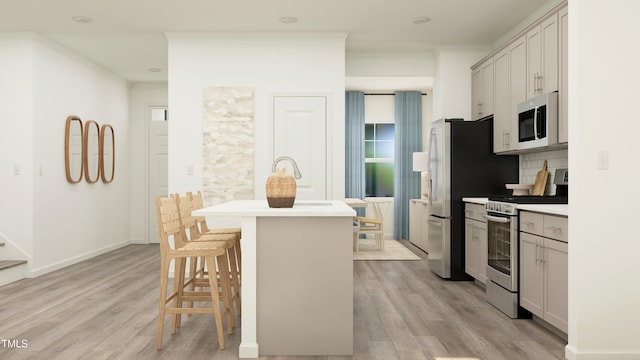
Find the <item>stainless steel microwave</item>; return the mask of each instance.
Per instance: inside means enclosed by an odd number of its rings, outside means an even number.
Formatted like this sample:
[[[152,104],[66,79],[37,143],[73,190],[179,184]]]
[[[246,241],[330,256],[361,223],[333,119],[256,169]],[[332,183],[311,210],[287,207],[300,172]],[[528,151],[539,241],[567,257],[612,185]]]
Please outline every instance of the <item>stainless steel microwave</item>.
[[[518,114],[517,124],[518,142],[517,149],[522,150],[531,149],[556,145],[558,140],[557,136],[558,108],[557,104],[558,100],[558,92],[552,92],[546,94],[540,95],[522,102],[518,104],[517,110]]]

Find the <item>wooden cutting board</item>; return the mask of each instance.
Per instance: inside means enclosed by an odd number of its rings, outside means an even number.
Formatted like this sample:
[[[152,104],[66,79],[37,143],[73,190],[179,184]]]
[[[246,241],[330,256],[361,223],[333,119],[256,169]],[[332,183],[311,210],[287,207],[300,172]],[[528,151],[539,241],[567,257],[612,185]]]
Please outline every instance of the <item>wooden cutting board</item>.
[[[545,160],[542,169],[537,173],[535,181],[533,188],[531,192],[532,195],[539,195],[537,196],[543,195],[545,190],[548,177],[547,164],[547,160]]]

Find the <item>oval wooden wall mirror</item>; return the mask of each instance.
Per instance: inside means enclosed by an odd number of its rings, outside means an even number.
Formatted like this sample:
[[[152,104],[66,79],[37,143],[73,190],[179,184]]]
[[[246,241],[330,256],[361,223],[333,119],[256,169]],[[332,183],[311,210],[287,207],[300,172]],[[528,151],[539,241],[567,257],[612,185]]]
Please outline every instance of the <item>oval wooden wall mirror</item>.
[[[100,171],[99,160],[100,156],[99,137],[99,131],[100,133],[99,125],[94,121],[90,120],[85,123],[84,132],[83,163],[85,179],[88,183],[96,183],[100,177]]]
[[[68,182],[73,183],[77,183],[81,181],[83,176],[83,152],[84,148],[83,127],[82,120],[78,117],[74,115],[67,116],[65,127],[65,171]]]
[[[105,183],[109,183],[113,181],[115,168],[115,145],[113,128],[109,125],[103,125],[100,130],[100,170],[102,181]]]

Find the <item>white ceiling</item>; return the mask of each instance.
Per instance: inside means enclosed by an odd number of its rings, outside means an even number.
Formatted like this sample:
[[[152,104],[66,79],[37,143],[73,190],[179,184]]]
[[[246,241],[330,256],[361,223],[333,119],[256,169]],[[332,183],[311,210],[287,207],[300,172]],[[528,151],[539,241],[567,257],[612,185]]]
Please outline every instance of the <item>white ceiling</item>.
[[[550,0],[298,0],[0,0],[0,31],[34,31],[103,66],[131,81],[167,81],[167,43],[163,32],[348,32],[346,52],[430,51],[438,47],[448,47],[490,45]],[[278,19],[286,16],[299,18],[298,23],[282,24]],[[94,19],[89,23],[77,23],[71,19],[75,16],[85,16]],[[412,20],[418,17],[428,17],[432,20],[425,24],[414,24]],[[159,68],[164,71],[153,73],[148,68]]]

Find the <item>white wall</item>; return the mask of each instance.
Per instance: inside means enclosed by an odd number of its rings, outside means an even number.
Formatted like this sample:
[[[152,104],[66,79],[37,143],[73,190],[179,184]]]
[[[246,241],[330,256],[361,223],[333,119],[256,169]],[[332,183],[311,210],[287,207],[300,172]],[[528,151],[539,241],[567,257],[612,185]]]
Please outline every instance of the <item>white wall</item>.
[[[351,77],[364,76],[405,77],[410,77],[433,76],[435,69],[435,60],[432,52],[428,51],[416,51],[414,52],[350,52],[346,54],[346,74]]]
[[[37,35],[34,45],[34,130],[33,134],[34,144],[34,241],[32,271],[37,273],[51,270],[84,258],[128,244],[130,215],[129,208],[129,151],[128,88],[126,81],[103,68],[92,63]],[[91,185],[85,181],[75,184],[67,183],[64,168],[64,136],[65,118],[71,114],[79,116],[83,121],[94,120],[100,125],[107,124],[113,126],[115,137],[115,176],[112,183],[104,184],[101,180]]]
[[[640,81],[640,53],[634,40],[640,36],[640,23],[636,20],[640,9],[640,2],[623,0],[606,1],[583,0],[569,2],[569,167],[571,172],[569,214],[569,343],[566,354],[569,359],[640,359],[640,289],[638,285],[640,242],[638,227],[640,193],[637,189],[640,122],[637,117],[638,85]],[[600,151],[609,153],[609,170],[597,170],[597,156]]]
[[[471,120],[471,66],[473,65],[488,53],[488,49],[477,49],[473,48],[465,49],[448,49],[445,48],[437,50],[435,56],[436,60],[434,84],[433,99],[433,119],[448,118],[462,118],[466,120]]]
[[[33,35],[28,33],[0,33],[0,93],[0,199],[0,238],[5,237],[29,256],[33,253],[33,229],[33,146],[33,76],[32,72],[33,62]],[[21,175],[14,175],[14,166],[20,167]],[[64,133],[64,118],[63,120],[63,130],[58,133],[61,139]]]
[[[128,161],[129,145],[127,86],[126,81],[35,34],[3,34],[0,38],[0,68],[4,72],[0,86],[1,102],[0,113],[3,123],[2,142],[8,152],[2,151],[3,180],[2,231],[12,243],[16,244],[31,257],[30,274],[35,276],[129,243],[129,180]],[[101,124],[112,124],[115,134],[116,171],[114,180],[109,186],[102,183],[90,184],[84,182],[74,185],[68,183],[65,174],[64,151],[64,133],[66,117],[71,114],[78,115],[83,121],[94,120]],[[21,175],[6,176],[15,163],[20,167]]]
[[[155,213],[148,214],[147,204],[149,200],[147,196],[148,183],[147,174],[148,165],[147,154],[148,142],[147,111],[149,106],[168,106],[168,84],[164,82],[154,82],[152,83],[135,83],[131,85],[129,97],[129,109],[131,140],[131,147],[129,156],[130,164],[131,194],[130,198],[131,214],[131,241],[135,243],[148,243],[147,225],[149,216],[155,216]]]
[[[271,112],[271,95],[279,93],[297,94],[314,93],[329,94],[328,124],[330,134],[328,149],[329,172],[328,176],[329,198],[344,198],[344,121],[345,57],[344,50],[345,34],[203,34],[169,33],[168,37],[169,59],[169,106],[171,114],[169,125],[169,192],[195,191],[202,188],[202,89],[211,86],[248,86],[254,88],[255,160],[254,193],[256,199],[265,198],[265,182],[271,171],[272,158]],[[189,165],[194,165],[194,174],[188,176],[185,169]]]

